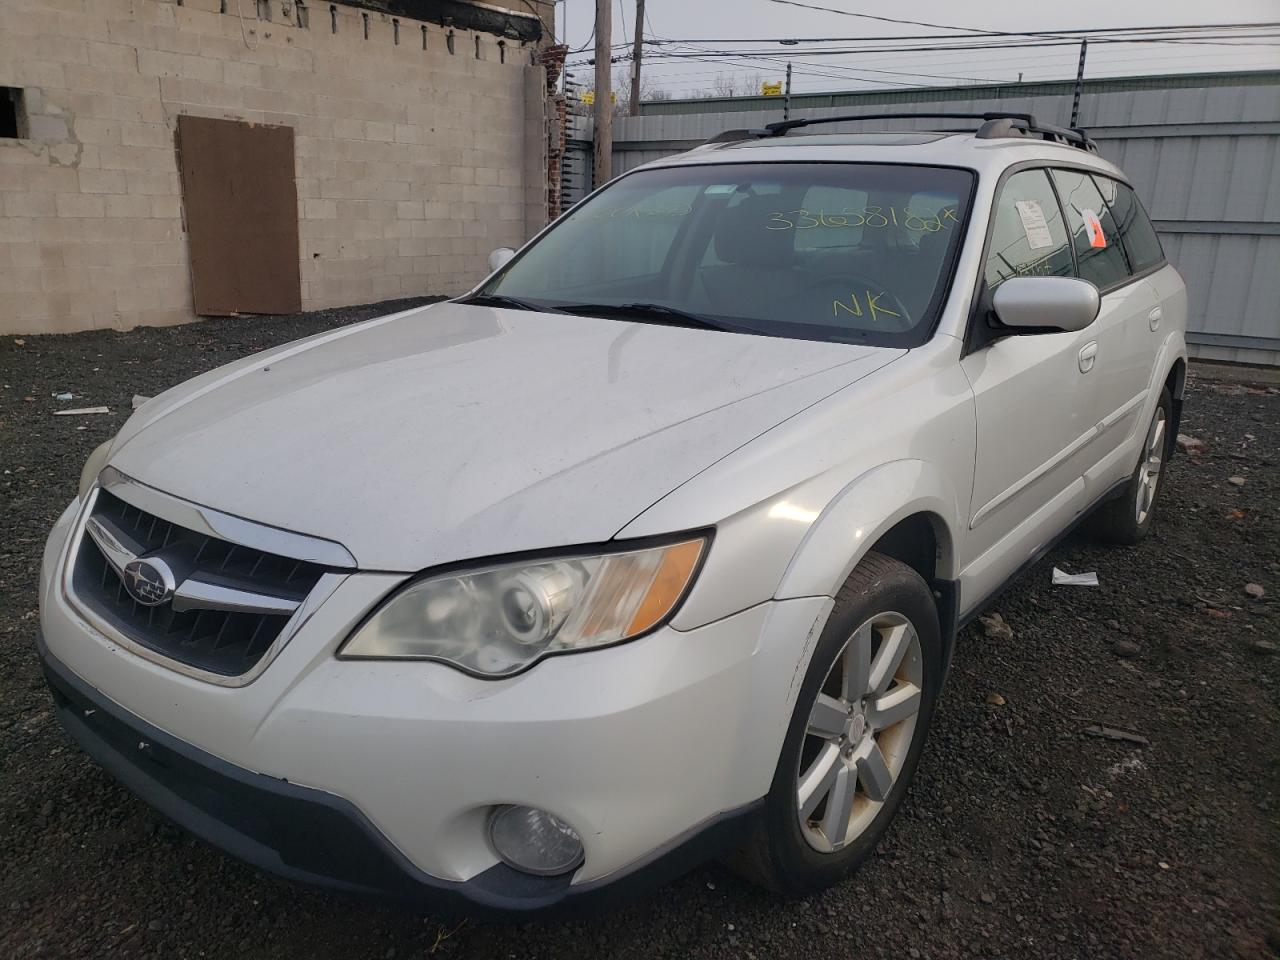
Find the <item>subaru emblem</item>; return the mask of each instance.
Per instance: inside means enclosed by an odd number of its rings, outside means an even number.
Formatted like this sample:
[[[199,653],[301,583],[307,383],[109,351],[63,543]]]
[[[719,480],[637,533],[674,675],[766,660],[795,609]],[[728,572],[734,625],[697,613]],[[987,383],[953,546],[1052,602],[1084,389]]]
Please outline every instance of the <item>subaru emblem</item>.
[[[126,590],[133,599],[144,606],[157,606],[166,602],[173,596],[176,586],[173,572],[163,560],[154,558],[137,558],[124,566],[122,578]]]

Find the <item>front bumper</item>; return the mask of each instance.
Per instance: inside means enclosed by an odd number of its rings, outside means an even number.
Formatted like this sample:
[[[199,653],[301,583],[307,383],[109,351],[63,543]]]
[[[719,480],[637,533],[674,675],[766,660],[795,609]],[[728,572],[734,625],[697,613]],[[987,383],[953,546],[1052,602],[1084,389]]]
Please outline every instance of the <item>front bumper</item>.
[[[701,860],[769,788],[795,693],[797,670],[831,606],[828,597],[769,602],[691,631],[665,628],[630,644],[546,661],[520,676],[494,682],[470,677],[441,664],[337,660],[333,652],[370,607],[404,578],[399,575],[351,573],[299,622],[274,660],[251,682],[235,688],[208,683],[133,652],[79,615],[60,578],[76,513],[70,508],[59,521],[46,549],[41,591],[42,650],[67,728],[86,750],[139,794],[194,833],[263,868],[305,881],[414,900],[448,900],[484,912],[524,912],[595,899],[604,888],[632,892]],[[485,822],[494,804],[536,805],[568,821],[583,838],[586,860],[572,876],[545,881],[503,867],[488,844]]]
[[[670,843],[622,875],[580,885],[570,884],[570,877],[533,877],[499,863],[467,881],[447,881],[430,876],[415,867],[354,805],[332,794],[239,768],[181,741],[113,704],[56,660],[39,634],[37,648],[62,726],[87,754],[146,802],[197,837],[265,871],[290,879],[345,892],[483,915],[505,916],[570,909],[592,909],[638,896],[724,850],[749,827],[758,802],[721,815]]]

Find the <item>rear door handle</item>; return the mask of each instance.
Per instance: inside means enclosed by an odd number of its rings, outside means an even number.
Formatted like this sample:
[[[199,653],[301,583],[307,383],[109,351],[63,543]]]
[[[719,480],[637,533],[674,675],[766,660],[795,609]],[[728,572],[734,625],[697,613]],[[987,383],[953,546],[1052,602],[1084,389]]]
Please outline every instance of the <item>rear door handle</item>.
[[[1162,308],[1156,305],[1149,313],[1149,326],[1152,331],[1156,331],[1160,324],[1162,317]]]
[[[1098,343],[1095,341],[1091,341],[1080,349],[1078,361],[1080,373],[1087,374],[1093,368],[1098,350]]]

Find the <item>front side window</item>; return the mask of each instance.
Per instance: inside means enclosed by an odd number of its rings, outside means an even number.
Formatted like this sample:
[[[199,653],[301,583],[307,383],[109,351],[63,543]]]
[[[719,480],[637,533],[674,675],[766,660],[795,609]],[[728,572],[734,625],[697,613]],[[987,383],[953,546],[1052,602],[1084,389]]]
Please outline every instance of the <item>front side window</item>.
[[[1044,170],[1032,169],[1013,174],[1006,180],[996,204],[984,275],[992,292],[1005,280],[1017,276],[1074,276],[1074,268],[1070,240],[1059,206]]]
[[[914,346],[928,338],[945,297],[974,182],[972,172],[954,168],[848,163],[764,163],[684,166],[643,171],[621,178],[569,212],[556,226],[485,285],[474,298],[589,315],[714,327],[738,332],[892,346]]]
[[[1124,281],[1131,273],[1112,213],[1091,175],[1076,170],[1054,169],[1052,174],[1072,234],[1078,265],[1078,275],[1103,290]]]

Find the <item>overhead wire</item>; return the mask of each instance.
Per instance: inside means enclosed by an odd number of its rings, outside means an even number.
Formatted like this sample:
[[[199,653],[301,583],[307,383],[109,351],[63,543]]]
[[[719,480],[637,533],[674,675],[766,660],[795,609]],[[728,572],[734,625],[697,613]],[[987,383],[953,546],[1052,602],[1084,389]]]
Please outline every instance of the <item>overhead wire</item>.
[[[1040,31],[985,30],[975,27],[940,24],[860,13],[791,0],[771,0],[777,3],[874,20],[952,31],[948,34],[917,34],[882,37],[782,39],[676,39],[657,34],[648,15],[645,59],[651,76],[682,60],[725,66],[729,70],[770,70],[799,58],[802,63],[792,69],[797,76],[885,86],[928,87],[938,84],[889,80],[886,76],[979,83],[1002,82],[996,78],[874,67],[866,64],[814,63],[815,58],[859,55],[863,57],[909,53],[983,53],[1019,50],[1039,51],[1033,60],[955,58],[931,62],[940,66],[974,64],[980,73],[985,66],[1006,70],[1023,63],[1054,71],[1044,60],[1062,56],[1074,62],[1074,49],[1083,38],[1098,46],[1095,55],[1111,66],[1106,45],[1165,44],[1192,44],[1216,47],[1275,47],[1279,32],[1258,32],[1280,26],[1280,21],[1208,24],[1056,29]],[[1127,62],[1187,61],[1218,56],[1212,53],[1145,57],[1131,46],[1122,52]],[[612,45],[614,64],[633,60],[630,41]],[[777,44],[766,49],[711,50],[703,44]],[[834,47],[828,44],[851,42],[857,46]],[[566,64],[575,67],[594,61],[590,59]],[[712,76],[710,71],[686,76]],[[934,38],[945,42],[921,44]],[[573,53],[588,49],[589,43]]]

